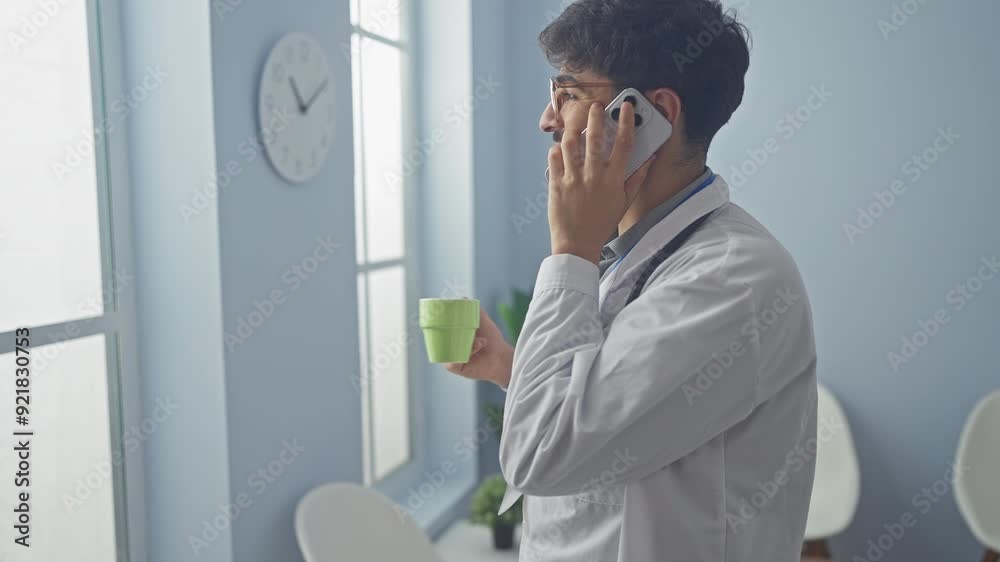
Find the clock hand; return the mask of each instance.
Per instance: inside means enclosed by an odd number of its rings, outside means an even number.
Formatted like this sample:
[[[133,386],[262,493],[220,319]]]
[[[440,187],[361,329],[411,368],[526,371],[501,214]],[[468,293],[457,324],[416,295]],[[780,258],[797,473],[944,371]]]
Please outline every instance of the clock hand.
[[[324,91],[328,83],[328,79],[325,79],[314,94],[306,103],[304,107],[304,112],[307,112],[311,106],[322,92]]]
[[[295,82],[294,78],[290,77],[290,82],[293,92],[294,93],[300,114],[305,113],[307,107],[303,104],[300,93]]]

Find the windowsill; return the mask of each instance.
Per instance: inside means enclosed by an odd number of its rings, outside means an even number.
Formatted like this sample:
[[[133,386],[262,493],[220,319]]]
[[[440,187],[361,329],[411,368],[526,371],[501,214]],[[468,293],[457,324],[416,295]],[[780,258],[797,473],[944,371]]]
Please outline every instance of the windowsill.
[[[414,521],[433,541],[452,526],[453,522],[463,517],[467,511],[468,502],[477,484],[474,474],[467,477],[453,479],[445,483],[429,497],[425,499],[423,504],[417,509],[412,509],[408,502],[411,496],[418,494],[415,486],[402,496],[393,498],[396,503],[405,507],[408,511],[412,511],[411,516]]]
[[[518,554],[521,526],[515,528],[514,543],[513,548],[509,550],[496,550],[493,546],[492,532],[490,528],[481,526],[476,526],[464,520],[456,522],[447,529],[435,543],[435,549],[444,562],[515,562],[518,558]]]

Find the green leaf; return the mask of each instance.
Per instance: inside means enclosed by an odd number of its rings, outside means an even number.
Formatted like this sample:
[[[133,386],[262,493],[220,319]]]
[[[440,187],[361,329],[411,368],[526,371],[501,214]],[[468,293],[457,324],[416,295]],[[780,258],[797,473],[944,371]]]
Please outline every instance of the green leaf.
[[[513,305],[513,330],[514,334],[513,339],[516,342],[520,334],[529,309],[531,299],[531,295],[515,288],[513,291],[514,298]]]
[[[507,511],[501,515],[496,515],[499,509],[506,491],[507,485],[502,475],[497,474],[486,478],[473,495],[470,508],[470,521],[477,524],[488,526],[493,526],[499,523],[513,526],[520,523],[523,515],[521,498]]]
[[[498,309],[499,315],[509,338],[512,342],[516,342],[516,335],[514,326],[516,322],[514,309],[506,303],[498,303]]]
[[[518,339],[530,306],[531,294],[517,289],[512,289],[512,293],[513,297],[512,304],[504,303],[498,304],[498,312],[508,336],[512,343],[516,343]]]
[[[503,414],[504,410],[502,405],[488,404],[484,404],[484,412],[488,419],[492,421],[493,425],[496,429],[497,438],[500,439],[502,435]]]

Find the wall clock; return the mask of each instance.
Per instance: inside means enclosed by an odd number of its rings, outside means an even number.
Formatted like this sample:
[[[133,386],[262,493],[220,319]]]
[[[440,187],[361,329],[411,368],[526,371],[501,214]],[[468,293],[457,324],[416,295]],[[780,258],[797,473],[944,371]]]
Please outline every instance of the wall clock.
[[[334,112],[333,87],[329,61],[325,51],[315,38],[305,33],[295,32],[284,35],[272,48],[263,69],[259,86],[258,103],[261,138],[268,158],[280,176],[293,183],[303,183],[316,176],[322,167],[329,153],[333,138]]]

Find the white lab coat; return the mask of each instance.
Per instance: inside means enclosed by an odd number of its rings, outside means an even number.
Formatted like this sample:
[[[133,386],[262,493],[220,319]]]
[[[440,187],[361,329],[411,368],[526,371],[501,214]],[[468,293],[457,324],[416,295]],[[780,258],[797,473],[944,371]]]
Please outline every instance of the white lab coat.
[[[550,256],[540,266],[530,308],[516,347],[512,377],[507,391],[500,454],[501,469],[510,487],[500,512],[525,494],[520,560],[527,562],[798,562],[814,473],[816,437],[816,359],[811,314],[803,283],[791,256],[755,219],[730,201],[725,181],[719,177],[652,228],[615,269],[599,280],[598,266],[573,255]],[[641,296],[626,308],[624,304],[642,268],[652,255],[695,219],[714,210],[707,222],[650,278]]]

